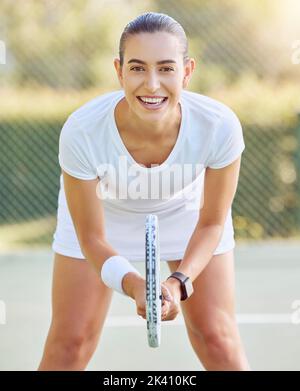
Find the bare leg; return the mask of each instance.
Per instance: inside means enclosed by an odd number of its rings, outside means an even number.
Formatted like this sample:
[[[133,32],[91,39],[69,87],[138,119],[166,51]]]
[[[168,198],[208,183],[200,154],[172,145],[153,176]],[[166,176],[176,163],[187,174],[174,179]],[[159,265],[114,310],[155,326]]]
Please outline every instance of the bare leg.
[[[96,348],[102,330],[112,297],[112,290],[105,286],[92,267],[87,261],[55,254],[52,291],[52,321],[44,349],[43,357],[39,366],[38,370],[84,370],[93,354]]]
[[[181,306],[189,338],[192,346],[196,354],[200,361],[207,370],[250,370],[249,364],[242,344],[237,324],[235,318],[235,291],[234,268],[234,259],[233,250],[226,253],[214,256],[212,258],[206,267],[193,283],[194,289],[194,293],[188,300],[181,302]],[[171,272],[176,271],[180,261],[168,261]]]

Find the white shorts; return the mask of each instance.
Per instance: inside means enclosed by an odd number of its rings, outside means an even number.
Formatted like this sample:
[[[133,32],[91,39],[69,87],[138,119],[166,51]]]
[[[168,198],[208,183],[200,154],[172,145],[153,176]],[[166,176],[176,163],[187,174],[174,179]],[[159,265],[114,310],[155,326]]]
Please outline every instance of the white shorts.
[[[125,257],[130,261],[144,262],[145,244],[145,214],[137,213],[132,213],[124,215],[105,206],[104,210],[106,238],[110,245],[121,255]],[[199,211],[187,210],[181,208],[170,213],[159,212],[154,214],[158,215],[160,243],[160,255],[162,261],[182,260],[190,238],[198,220],[199,215]],[[85,260],[81,250],[80,246],[68,208],[62,183],[58,198],[57,223],[52,248],[54,252],[67,256]],[[224,229],[221,239],[216,249],[213,254],[216,255],[225,253],[231,250],[235,247],[234,233],[232,222],[231,207],[225,222]]]

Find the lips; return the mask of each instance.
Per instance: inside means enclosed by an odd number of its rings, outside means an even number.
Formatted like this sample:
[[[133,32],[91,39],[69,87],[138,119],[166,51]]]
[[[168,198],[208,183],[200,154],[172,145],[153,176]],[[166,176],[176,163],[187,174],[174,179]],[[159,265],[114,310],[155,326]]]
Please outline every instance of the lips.
[[[154,96],[156,97],[150,96],[152,97],[148,96],[137,96],[138,99],[142,101],[144,101],[144,103],[155,103],[153,102],[146,102],[141,98],[148,99],[162,100],[164,101],[168,98],[166,97],[162,97]]]
[[[162,102],[160,103],[147,103],[143,101],[140,97],[141,96],[137,96],[137,98],[141,105],[148,110],[157,110],[163,107],[168,99],[167,97],[155,97],[156,98],[163,98]],[[155,98],[153,97],[151,97],[147,96],[147,98]],[[146,96],[142,96],[145,97],[146,99]]]

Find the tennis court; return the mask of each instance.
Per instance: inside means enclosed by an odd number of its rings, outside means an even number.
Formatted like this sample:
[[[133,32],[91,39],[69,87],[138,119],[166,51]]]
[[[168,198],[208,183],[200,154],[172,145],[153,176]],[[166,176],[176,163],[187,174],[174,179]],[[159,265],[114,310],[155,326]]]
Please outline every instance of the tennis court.
[[[300,297],[299,277],[300,269],[299,257],[300,249],[300,241],[238,243],[235,251],[236,263],[237,319],[252,370],[300,370],[300,317],[297,313]],[[0,317],[0,370],[36,370],[40,360],[51,317],[50,300],[53,254],[48,250],[25,251],[2,253],[0,257],[1,274],[0,279],[0,297],[2,313]],[[161,345],[158,349],[148,348],[145,320],[135,314],[135,305],[132,300],[115,293],[103,333],[97,349],[86,370],[203,370],[190,346],[181,315],[174,321],[164,322],[162,326]],[[164,262],[161,266],[162,279],[167,277],[167,266]],[[134,265],[144,274],[143,264]]]

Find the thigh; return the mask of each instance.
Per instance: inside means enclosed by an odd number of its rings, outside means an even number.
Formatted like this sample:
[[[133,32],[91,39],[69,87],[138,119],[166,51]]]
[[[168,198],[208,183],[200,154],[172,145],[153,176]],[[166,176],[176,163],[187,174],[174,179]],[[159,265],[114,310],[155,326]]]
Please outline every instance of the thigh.
[[[100,333],[108,311],[112,296],[112,289],[104,285],[92,266],[88,262],[81,259],[73,258],[65,256],[55,253],[52,288],[52,320],[51,329],[55,331],[56,337],[83,337],[92,338],[96,336]]]
[[[234,263],[234,255],[233,250],[226,253],[213,256],[205,268],[196,279],[193,283],[194,291],[193,295],[187,300],[181,303],[182,312],[185,320],[186,325],[192,331],[203,335],[207,335],[215,332],[218,333],[220,328],[225,327],[226,324],[233,323],[235,318],[235,286]],[[169,261],[168,264],[171,271],[176,271],[180,261]]]

